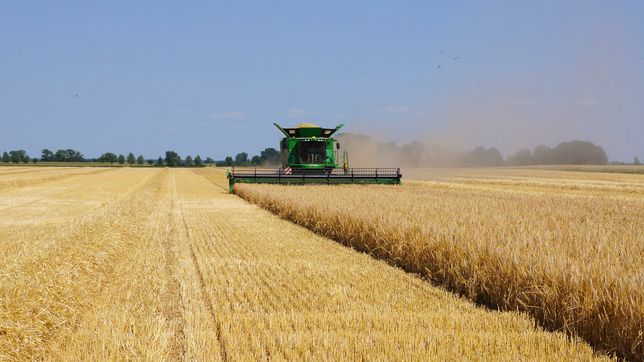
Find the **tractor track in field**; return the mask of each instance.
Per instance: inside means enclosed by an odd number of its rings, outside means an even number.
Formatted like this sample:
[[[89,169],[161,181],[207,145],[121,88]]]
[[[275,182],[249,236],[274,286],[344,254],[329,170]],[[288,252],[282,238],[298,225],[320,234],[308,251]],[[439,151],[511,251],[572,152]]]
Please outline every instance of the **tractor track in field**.
[[[198,172],[194,170],[192,170],[193,173],[197,175],[202,177],[215,186],[222,189],[227,193],[229,192],[228,188],[220,185],[214,182],[208,175],[201,172]]]
[[[171,352],[172,358],[177,360],[182,359],[186,356],[185,329],[185,321],[182,311],[184,304],[185,304],[181,293],[181,282],[177,274],[179,270],[179,263],[177,237],[179,233],[174,216],[174,210],[178,201],[177,197],[176,182],[174,174],[172,172],[168,187],[170,190],[170,207],[164,218],[167,218],[167,223],[169,226],[169,231],[163,238],[162,244],[164,249],[164,267],[165,277],[167,281],[171,286],[167,291],[167,298],[173,301],[172,303],[167,303],[164,314],[167,319],[173,322],[171,327],[174,333],[173,334]]]
[[[202,302],[206,307],[213,322],[216,328],[217,341],[221,349],[220,352],[220,356],[223,361],[228,361],[228,355],[222,333],[222,324],[218,317],[211,300],[208,295],[207,290],[207,284],[205,280],[204,274],[197,258],[192,241],[182,202],[178,199],[178,207],[181,221],[183,225],[192,263],[194,266],[199,285],[199,289]]]

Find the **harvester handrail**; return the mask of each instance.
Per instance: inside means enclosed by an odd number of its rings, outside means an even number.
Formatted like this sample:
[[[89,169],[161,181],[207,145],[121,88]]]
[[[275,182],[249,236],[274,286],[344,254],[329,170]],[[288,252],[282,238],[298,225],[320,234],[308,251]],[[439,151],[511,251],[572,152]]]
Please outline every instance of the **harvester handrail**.
[[[304,170],[292,169],[289,174],[282,168],[252,167],[232,167],[231,172],[232,176],[251,176],[255,177],[270,176],[277,176],[312,177],[342,176],[363,177],[400,177],[401,173],[399,168],[338,168],[327,170]]]

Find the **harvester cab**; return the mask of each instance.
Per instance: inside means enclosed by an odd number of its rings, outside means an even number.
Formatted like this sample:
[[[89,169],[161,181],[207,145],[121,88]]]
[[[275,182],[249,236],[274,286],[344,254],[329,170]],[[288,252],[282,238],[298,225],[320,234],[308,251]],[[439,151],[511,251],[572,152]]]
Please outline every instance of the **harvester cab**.
[[[338,153],[341,145],[332,136],[344,126],[341,124],[334,128],[325,128],[309,123],[304,123],[292,128],[284,128],[275,123],[274,124],[284,135],[280,142],[281,168],[268,168],[234,167],[227,174],[229,182],[229,192],[233,192],[234,183],[263,183],[286,184],[400,184],[402,175],[399,168],[349,168],[348,153],[343,153],[341,168],[338,162]]]
[[[280,143],[281,159],[283,168],[289,168],[297,172],[302,172],[317,173],[313,171],[326,171],[338,167],[336,150],[341,145],[331,136],[345,125],[341,124],[332,129],[327,129],[308,123],[303,123],[294,128],[283,128],[274,122],[274,124],[285,136]]]

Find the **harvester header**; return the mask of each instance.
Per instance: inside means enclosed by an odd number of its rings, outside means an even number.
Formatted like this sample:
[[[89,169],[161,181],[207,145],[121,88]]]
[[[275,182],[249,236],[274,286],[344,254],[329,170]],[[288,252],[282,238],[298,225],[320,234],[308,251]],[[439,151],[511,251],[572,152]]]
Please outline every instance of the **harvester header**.
[[[334,128],[325,128],[309,123],[302,123],[295,127],[289,128],[284,128],[274,123],[284,136],[280,143],[281,168],[262,168],[234,167],[228,172],[229,190],[232,194],[234,183],[264,183],[287,184],[400,184],[402,175],[399,168],[350,168],[347,151],[343,153],[342,165],[338,165],[338,152],[341,146],[332,136],[345,125],[341,124]]]

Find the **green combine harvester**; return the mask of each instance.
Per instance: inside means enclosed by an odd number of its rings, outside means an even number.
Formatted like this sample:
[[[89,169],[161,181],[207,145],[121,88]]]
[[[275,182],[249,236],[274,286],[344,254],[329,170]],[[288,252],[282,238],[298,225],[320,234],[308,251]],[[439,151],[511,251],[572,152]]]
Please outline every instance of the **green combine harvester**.
[[[337,152],[340,148],[339,143],[332,136],[343,126],[342,124],[334,128],[323,128],[313,124],[303,123],[294,128],[282,128],[277,123],[273,124],[286,136],[280,142],[282,168],[265,168],[233,167],[227,174],[229,182],[229,192],[233,192],[234,183],[306,184],[400,184],[402,175],[399,168],[349,168],[348,154],[344,151],[342,166],[339,165]]]

